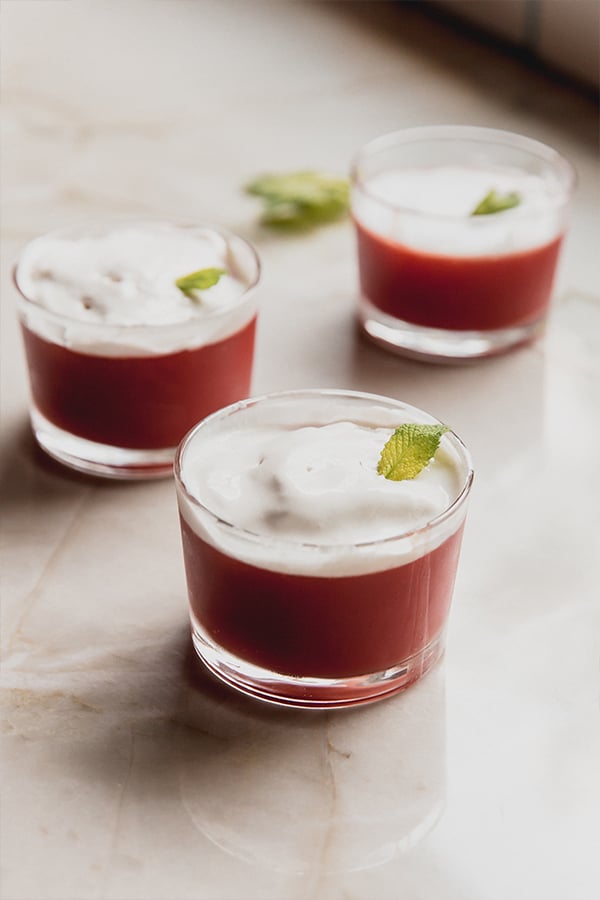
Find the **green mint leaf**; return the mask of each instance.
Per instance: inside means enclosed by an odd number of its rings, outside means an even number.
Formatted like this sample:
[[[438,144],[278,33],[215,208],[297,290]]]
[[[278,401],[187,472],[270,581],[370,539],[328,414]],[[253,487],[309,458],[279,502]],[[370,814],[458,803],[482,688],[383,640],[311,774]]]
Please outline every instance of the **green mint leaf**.
[[[335,177],[312,171],[302,171],[288,174],[268,174],[257,178],[246,186],[246,192],[262,199],[265,205],[260,223],[273,227],[301,230],[332,222],[346,214],[349,206],[349,183],[347,179]]]
[[[185,294],[193,299],[193,292],[196,290],[204,290],[210,288],[218,282],[222,275],[226,274],[226,270],[219,268],[205,268],[181,277],[175,281],[175,285]]]
[[[509,209],[513,208],[520,204],[521,198],[517,192],[511,192],[504,194],[500,193],[493,188],[478,204],[471,213],[471,216],[494,214]]]
[[[377,468],[378,474],[382,475],[387,479],[397,481],[415,478],[429,463],[433,458],[439,446],[442,435],[451,429],[443,425],[428,425],[412,423],[400,425],[388,440],[382,450]]]

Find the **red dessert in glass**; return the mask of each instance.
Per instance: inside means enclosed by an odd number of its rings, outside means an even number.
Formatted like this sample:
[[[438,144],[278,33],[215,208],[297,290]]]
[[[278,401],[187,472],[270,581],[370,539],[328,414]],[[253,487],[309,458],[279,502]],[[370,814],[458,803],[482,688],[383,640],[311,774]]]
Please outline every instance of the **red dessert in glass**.
[[[257,311],[254,289],[259,279],[259,264],[253,248],[239,237],[217,228],[176,226],[165,223],[122,222],[67,229],[34,240],[25,248],[14,277],[21,294],[19,309],[32,395],[31,421],[37,441],[50,455],[79,470],[112,477],[133,478],[169,474],[178,442],[194,424],[217,409],[249,395]],[[197,290],[178,288],[177,279],[196,271],[213,273],[207,287]]]
[[[549,302],[562,236],[543,246],[509,254],[469,257],[455,257],[424,252],[393,242],[367,230],[356,222],[361,292],[383,313],[420,326],[451,331],[489,331],[510,328],[538,321],[545,313]]]
[[[441,126],[409,129],[377,139],[360,151],[353,168],[352,204],[357,240],[360,289],[359,320],[365,333],[377,343],[396,352],[432,359],[466,359],[493,354],[533,339],[541,332],[548,312],[559,254],[567,223],[567,209],[573,183],[572,167],[551,148],[518,135],[482,128]]]
[[[230,652],[254,665],[297,678],[343,679],[391,669],[401,660],[409,660],[441,638],[449,610],[454,584],[462,534],[461,528],[437,548],[414,561],[391,569],[346,577],[320,577],[269,571],[231,558],[201,539],[182,518],[181,522],[191,614],[208,636]],[[421,673],[411,670],[411,678],[416,678]]]
[[[397,486],[371,471],[371,460],[352,458],[379,442],[392,421],[435,421],[420,411],[390,399],[349,392],[303,391],[245,401],[209,417],[189,434],[178,451],[175,469],[193,638],[197,653],[213,672],[243,692],[280,703],[304,706],[342,706],[372,700],[404,688],[422,676],[441,656],[455,578],[472,471],[467,451],[453,433],[448,434],[437,470],[426,473],[422,485]],[[356,543],[345,543],[355,526]],[[336,458],[338,436],[345,446]],[[348,452],[354,434],[358,442]]]
[[[218,342],[174,353],[137,357],[99,356],[76,351],[44,339],[23,325],[23,333],[33,401],[38,412],[56,427],[86,440],[121,448],[143,450],[175,447],[186,432],[206,415],[249,394],[252,368],[256,317],[238,331]]]

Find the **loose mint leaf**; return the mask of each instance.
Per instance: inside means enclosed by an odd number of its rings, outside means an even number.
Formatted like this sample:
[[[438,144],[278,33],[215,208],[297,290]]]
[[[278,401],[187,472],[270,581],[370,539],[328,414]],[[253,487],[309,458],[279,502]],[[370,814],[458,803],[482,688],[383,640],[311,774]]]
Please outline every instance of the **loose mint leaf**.
[[[397,481],[415,478],[428,464],[434,456],[439,446],[442,435],[451,429],[443,425],[428,425],[412,423],[400,425],[388,440],[382,450],[377,469],[378,474],[383,475],[386,479]]]
[[[205,268],[181,277],[175,281],[175,285],[185,294],[193,298],[193,291],[198,290],[204,290],[210,288],[218,282],[222,275],[226,274],[226,270],[219,268]]]
[[[494,214],[515,207],[521,203],[521,196],[516,192],[511,192],[504,194],[500,193],[493,188],[479,203],[472,211],[471,216]]]
[[[346,214],[349,204],[349,183],[347,179],[335,177],[312,171],[301,171],[287,174],[266,174],[249,183],[245,188],[247,193],[262,198],[264,205],[260,223],[273,227],[301,230],[332,222]]]

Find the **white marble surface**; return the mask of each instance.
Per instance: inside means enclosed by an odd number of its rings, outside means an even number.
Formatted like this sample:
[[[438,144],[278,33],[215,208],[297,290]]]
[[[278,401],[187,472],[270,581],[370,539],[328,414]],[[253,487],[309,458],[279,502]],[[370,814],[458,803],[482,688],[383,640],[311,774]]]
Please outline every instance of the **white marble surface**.
[[[598,487],[600,336],[597,113],[589,101],[418,18],[410,9],[368,4],[218,0],[99,3],[22,0],[2,3],[2,521],[3,709],[2,898],[21,900],[596,900],[600,887],[597,845],[600,803]],[[451,422],[472,449],[477,471],[445,662],[421,684],[393,699],[354,711],[312,714],[266,707],[230,693],[197,672],[189,654],[184,583],[172,483],[117,484],[86,480],[46,461],[33,447],[27,424],[28,385],[14,312],[11,266],[23,242],[50,227],[108,213],[216,221],[257,241],[265,270],[254,391],[310,386],[356,388],[398,396]],[[579,179],[572,232],[564,255],[552,324],[543,342],[495,361],[462,367],[434,367],[394,358],[358,339],[352,319],[356,279],[351,230],[346,223],[294,240],[268,235],[255,226],[256,205],[238,187],[261,170],[315,166],[344,172],[356,147],[378,134],[407,124],[457,122],[509,128],[553,144],[574,162]]]

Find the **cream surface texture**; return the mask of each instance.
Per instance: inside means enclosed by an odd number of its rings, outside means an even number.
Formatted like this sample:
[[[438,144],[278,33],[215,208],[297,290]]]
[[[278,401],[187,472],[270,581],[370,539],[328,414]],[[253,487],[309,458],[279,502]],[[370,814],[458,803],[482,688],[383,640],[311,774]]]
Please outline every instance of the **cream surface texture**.
[[[506,254],[523,251],[549,243],[560,234],[562,226],[562,203],[565,188],[555,179],[526,173],[516,169],[473,168],[447,165],[418,169],[400,169],[384,171],[363,182],[353,192],[353,214],[357,221],[366,229],[394,243],[402,244],[421,251],[448,256],[456,255],[462,257]],[[494,214],[474,216],[470,214],[492,189],[502,194],[516,192],[521,200],[517,206]]]
[[[451,438],[445,435],[435,456],[414,480],[392,481],[376,472],[381,450],[397,425],[410,420],[396,411],[372,408],[375,424],[383,418],[395,419],[395,425],[367,424],[368,415],[364,409],[359,418],[292,426],[288,423],[274,424],[271,416],[262,423],[258,407],[251,423],[228,428],[200,428],[186,446],[182,457],[181,478],[188,493],[199,505],[180,495],[183,516],[199,535],[225,553],[268,568],[289,572],[340,575],[399,565],[417,558],[440,544],[457,526],[456,521],[420,531],[455,502],[465,483],[469,467]]]
[[[84,352],[111,355],[168,352],[220,339],[239,329],[249,320],[249,310],[243,300],[253,279],[245,260],[241,261],[224,235],[212,228],[188,228],[160,222],[124,223],[105,228],[58,232],[37,238],[24,247],[15,276],[22,294],[33,303],[23,305],[27,324],[42,335]],[[205,268],[224,269],[217,283],[206,289],[186,294],[175,284],[179,278]],[[53,315],[45,318],[39,311],[40,307]]]

